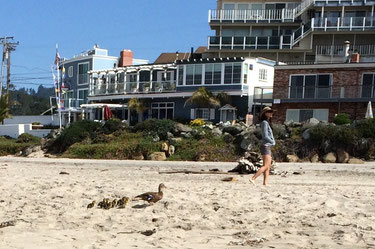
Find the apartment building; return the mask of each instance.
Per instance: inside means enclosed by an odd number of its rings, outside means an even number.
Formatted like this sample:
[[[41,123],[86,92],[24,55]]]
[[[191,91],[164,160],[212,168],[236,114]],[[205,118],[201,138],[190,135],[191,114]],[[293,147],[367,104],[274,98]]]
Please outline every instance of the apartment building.
[[[212,58],[216,57],[239,56],[263,57],[280,62],[284,62],[289,64],[302,62],[307,63],[338,63],[343,62],[345,53],[359,52],[361,62],[375,62],[375,41],[374,0],[309,0],[297,1],[289,0],[285,1],[229,0],[217,0],[217,9],[209,10],[208,22],[215,35],[208,37],[208,48],[206,56]],[[350,43],[350,50],[345,52],[345,41]]]

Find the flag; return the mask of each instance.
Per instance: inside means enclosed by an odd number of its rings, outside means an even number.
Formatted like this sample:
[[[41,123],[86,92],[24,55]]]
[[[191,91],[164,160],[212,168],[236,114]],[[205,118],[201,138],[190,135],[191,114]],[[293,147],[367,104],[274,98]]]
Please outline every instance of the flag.
[[[56,52],[56,54],[54,64],[57,65],[59,64],[60,60],[60,56],[58,52]]]
[[[65,79],[66,75],[65,77],[65,68],[63,65],[62,72],[62,79]]]

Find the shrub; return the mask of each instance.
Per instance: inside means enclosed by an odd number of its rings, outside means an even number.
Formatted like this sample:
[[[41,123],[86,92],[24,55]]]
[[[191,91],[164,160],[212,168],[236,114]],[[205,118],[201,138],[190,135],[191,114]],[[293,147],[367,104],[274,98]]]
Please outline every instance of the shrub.
[[[206,122],[202,119],[194,119],[196,120],[192,120],[190,123],[190,125],[195,126],[203,126],[205,123]]]
[[[141,131],[141,132],[154,133],[158,135],[161,139],[166,140],[167,138],[167,132],[173,132],[176,122],[172,120],[165,119],[161,120],[155,119],[149,119],[145,121],[135,125],[134,130],[138,132]]]
[[[362,120],[357,122],[356,126],[355,126],[358,131],[360,137],[369,138],[375,138],[375,118],[371,118],[371,119]]]
[[[32,144],[38,143],[40,142],[40,138],[27,133],[24,133],[20,135],[19,136],[16,141],[16,143],[34,143]]]
[[[101,131],[105,133],[105,134],[109,134],[115,132],[115,131],[127,128],[127,125],[124,123],[119,119],[110,119],[105,122],[101,129]]]
[[[338,125],[350,124],[350,119],[348,115],[344,113],[341,113],[339,114],[334,117],[334,121],[333,122],[337,125]]]
[[[63,152],[70,146],[75,143],[80,142],[87,138],[93,139],[95,137],[96,133],[100,127],[100,123],[88,120],[81,120],[83,121],[78,121],[71,124],[71,126],[63,130],[63,131],[59,137],[57,137],[55,141],[54,141],[49,149],[51,151],[59,152]]]

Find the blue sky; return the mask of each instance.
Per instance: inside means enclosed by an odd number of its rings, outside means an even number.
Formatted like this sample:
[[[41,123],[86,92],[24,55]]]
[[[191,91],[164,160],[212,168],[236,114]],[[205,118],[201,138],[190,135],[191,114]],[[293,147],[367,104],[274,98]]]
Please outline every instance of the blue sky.
[[[94,44],[109,50],[109,55],[118,56],[122,49],[131,49],[134,53],[136,58],[147,59],[153,62],[161,52],[189,52],[191,47],[207,46],[207,36],[214,34],[208,26],[208,9],[216,9],[216,0],[58,0],[0,0],[0,37],[11,36],[21,43],[12,54],[12,79],[16,87],[37,87],[39,83],[52,85],[50,69],[54,60],[56,43],[58,43],[61,57],[71,58],[75,55],[92,48]]]

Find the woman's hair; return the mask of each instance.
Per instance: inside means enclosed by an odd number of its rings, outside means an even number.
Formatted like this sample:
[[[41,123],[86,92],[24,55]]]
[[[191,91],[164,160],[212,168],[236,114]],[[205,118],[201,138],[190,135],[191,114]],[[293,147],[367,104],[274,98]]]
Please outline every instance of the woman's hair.
[[[262,122],[264,120],[268,122],[272,130],[273,127],[272,126],[272,118],[270,117],[271,118],[267,118],[266,113],[268,112],[264,112],[260,117],[260,121]]]

